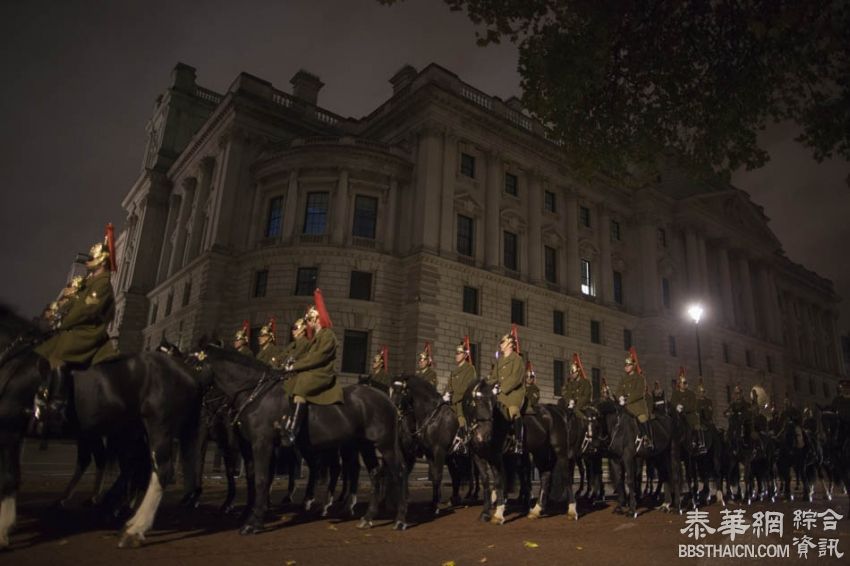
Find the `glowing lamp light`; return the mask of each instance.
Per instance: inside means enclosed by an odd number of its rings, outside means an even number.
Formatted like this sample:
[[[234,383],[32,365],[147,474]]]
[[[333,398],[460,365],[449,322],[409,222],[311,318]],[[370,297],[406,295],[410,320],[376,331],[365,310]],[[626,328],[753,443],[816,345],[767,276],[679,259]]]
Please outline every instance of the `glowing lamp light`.
[[[694,322],[698,324],[703,314],[704,310],[700,304],[694,304],[689,307],[687,311],[689,316],[691,317]]]

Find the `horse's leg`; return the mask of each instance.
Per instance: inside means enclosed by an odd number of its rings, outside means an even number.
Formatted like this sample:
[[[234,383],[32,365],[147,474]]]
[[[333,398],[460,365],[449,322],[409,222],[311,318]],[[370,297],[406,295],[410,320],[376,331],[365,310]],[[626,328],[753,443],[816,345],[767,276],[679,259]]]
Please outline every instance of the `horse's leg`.
[[[495,496],[495,492],[491,491],[491,484],[489,466],[483,458],[476,454],[474,457],[474,464],[479,473],[480,478],[484,493],[483,502],[483,508],[479,518],[482,521],[489,521],[491,517],[494,500]]]
[[[19,437],[0,447],[0,551],[8,548],[10,544],[9,533],[16,521],[17,516],[16,503],[16,497],[20,482],[20,455],[22,439]]]
[[[357,503],[357,494],[359,487],[360,461],[359,452],[356,448],[348,447],[343,447],[341,451],[347,494],[344,500],[344,507],[343,512],[350,517],[354,516],[355,507]]]
[[[367,468],[372,485],[372,491],[369,504],[366,513],[361,519],[358,528],[371,528],[373,520],[379,509],[381,488],[380,476],[381,472],[374,447],[370,445],[363,448],[361,452],[364,462]]]
[[[492,465],[493,479],[493,493],[492,497],[496,508],[490,521],[492,524],[503,525],[505,521],[504,512],[505,512],[507,495],[506,492],[506,472],[503,460],[499,455],[497,464]]]
[[[305,489],[305,493],[302,505],[303,512],[310,512],[315,502],[315,488],[319,478],[323,474],[324,466],[325,465],[321,455],[311,454],[307,457],[308,467],[308,479]]]
[[[273,447],[273,440],[266,434],[261,433],[252,443],[252,448],[255,490],[255,499],[252,511],[239,531],[241,535],[255,534],[263,528],[266,512],[268,507],[271,463],[271,454]]]
[[[256,498],[255,469],[254,459],[251,444],[240,437],[240,451],[245,469],[246,491],[246,506],[242,514],[241,520],[245,520],[251,511],[255,504]]]
[[[338,481],[342,471],[342,466],[340,460],[340,455],[338,451],[334,451],[328,455],[329,473],[329,477],[327,489],[327,495],[325,503],[322,508],[321,516],[326,518],[334,501],[334,495]]]
[[[431,473],[433,479],[432,490],[432,504],[435,516],[439,514],[441,502],[441,490],[445,457],[445,450],[441,447],[436,447],[433,454],[433,458],[429,462]]]
[[[395,522],[393,528],[396,530],[406,530],[408,526],[406,521],[407,517],[408,499],[408,476],[404,461],[404,457],[394,439],[392,439],[393,443],[380,449],[383,456],[385,475],[387,479],[387,490],[394,489],[396,493],[396,502],[397,506]],[[433,477],[436,482],[436,475]],[[442,472],[440,469],[440,476]]]
[[[55,507],[65,507],[75,490],[78,484],[92,460],[92,449],[90,445],[90,438],[82,434],[77,443],[76,461],[74,472],[62,495],[54,504]]]
[[[174,435],[168,433],[162,425],[156,423],[147,427],[150,440],[152,471],[146,492],[142,502],[136,512],[127,523],[124,531],[119,540],[119,547],[138,547],[143,542],[145,535],[152,527],[156,512],[161,501],[165,485],[172,480],[173,472],[173,441]]]

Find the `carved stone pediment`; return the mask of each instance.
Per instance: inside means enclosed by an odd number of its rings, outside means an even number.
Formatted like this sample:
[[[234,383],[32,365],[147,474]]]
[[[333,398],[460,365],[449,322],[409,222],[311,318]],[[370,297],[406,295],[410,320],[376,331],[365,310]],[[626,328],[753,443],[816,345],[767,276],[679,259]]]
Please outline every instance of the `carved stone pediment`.
[[[527,224],[518,206],[506,205],[502,207],[500,216],[501,216],[502,225],[515,232],[523,232],[526,230]]]
[[[561,234],[556,225],[549,223],[542,226],[542,241],[545,245],[556,248],[560,247],[564,244],[565,240],[564,236]]]
[[[454,200],[455,208],[459,213],[474,217],[483,215],[484,208],[477,198],[468,191],[460,190],[456,190]]]
[[[580,255],[584,258],[592,258],[596,257],[600,253],[599,249],[595,243],[591,240],[586,238],[581,238],[578,243],[578,247]]]

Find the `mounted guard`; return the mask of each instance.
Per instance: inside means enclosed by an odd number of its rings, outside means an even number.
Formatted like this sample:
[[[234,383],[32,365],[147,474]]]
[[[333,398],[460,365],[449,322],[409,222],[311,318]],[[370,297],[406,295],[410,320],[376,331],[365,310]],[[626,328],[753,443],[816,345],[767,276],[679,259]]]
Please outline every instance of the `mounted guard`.
[[[533,365],[529,360],[526,365],[525,390],[525,395],[523,413],[526,414],[537,414],[540,398],[540,392],[539,388],[536,384],[536,374]]]
[[[436,389],[437,387],[437,376],[436,372],[433,368],[433,360],[431,343],[426,341],[424,347],[423,351],[418,354],[417,359],[418,368],[417,369],[416,375],[428,382]]]
[[[234,334],[233,343],[233,348],[243,355],[254,357],[254,355],[249,345],[250,341],[250,324],[248,320],[244,320],[241,328]]]
[[[524,366],[520,353],[520,345],[515,323],[510,332],[501,338],[495,366],[487,380],[488,384],[492,386],[508,421],[513,424],[514,448],[514,454],[523,454],[523,424],[520,410],[525,397]]]
[[[372,371],[368,377],[368,385],[388,393],[391,381],[388,371],[388,346],[383,346],[379,352],[373,357],[372,364]]]
[[[572,410],[584,421],[587,417],[585,411],[592,407],[592,386],[587,377],[578,353],[574,353],[572,357],[569,376],[562,389],[562,401],[566,409]]]
[[[619,403],[624,406],[626,411],[637,420],[640,437],[636,438],[637,452],[643,446],[652,451],[653,445],[651,430],[649,424],[650,416],[645,397],[646,387],[646,381],[639,364],[635,347],[631,347],[625,360],[624,365],[625,374],[620,384],[619,393]]]
[[[465,452],[468,439],[468,429],[462,406],[463,395],[467,390],[478,378],[474,365],[472,364],[469,337],[465,336],[463,341],[455,347],[455,369],[451,372],[443,394],[443,401],[449,403],[459,422],[459,427],[452,445],[452,452]]]
[[[680,367],[676,387],[671,395],[671,403],[677,412],[682,413],[688,426],[697,436],[697,448],[699,454],[705,454],[706,450],[705,446],[704,433],[700,421],[699,406],[696,396],[693,391],[689,390],[684,367]]]
[[[259,350],[256,356],[257,360],[273,368],[280,368],[285,362],[286,358],[283,357],[283,349],[276,344],[276,321],[274,317],[271,317],[266,324],[261,327],[258,333],[258,340]]]

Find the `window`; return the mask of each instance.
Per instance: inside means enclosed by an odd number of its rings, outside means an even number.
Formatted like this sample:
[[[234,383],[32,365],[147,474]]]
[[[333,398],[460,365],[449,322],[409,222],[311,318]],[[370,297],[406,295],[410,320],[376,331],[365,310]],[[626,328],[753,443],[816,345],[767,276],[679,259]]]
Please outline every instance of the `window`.
[[[307,202],[305,212],[305,219],[303,233],[309,235],[321,235],[325,234],[329,200],[329,193],[325,192],[312,192],[307,194]]]
[[[677,357],[677,353],[676,338],[670,334],[668,337],[668,345],[669,355],[673,357]]]
[[[504,267],[513,271],[518,271],[517,240],[517,235],[506,231],[504,233]]]
[[[278,196],[271,199],[269,203],[265,235],[268,238],[279,236],[281,234],[282,220],[282,209],[283,197]]]
[[[372,272],[352,271],[350,277],[350,286],[349,299],[363,300],[367,301],[371,300],[372,290]]]
[[[549,212],[556,213],[556,196],[554,192],[548,191],[544,191],[544,210]]]
[[[584,206],[580,206],[579,211],[579,215],[580,225],[589,228],[591,227],[591,220],[590,209]]]
[[[374,197],[370,197],[361,195],[356,195],[355,200],[352,235],[356,237],[375,240],[376,234],[378,199]]]
[[[773,368],[773,361],[771,356],[770,355],[766,355],[766,368],[769,373],[773,373],[774,369]]]
[[[524,301],[516,299],[511,299],[511,323],[524,326],[525,324],[525,305]]]
[[[601,395],[601,372],[600,368],[592,367],[591,370],[591,377],[592,385],[593,399],[599,399]]]
[[[157,314],[158,306],[156,302],[152,302],[151,304],[149,320],[149,325],[151,325],[155,323],[157,318]]]
[[[665,308],[671,308],[671,303],[670,284],[669,279],[663,277],[661,281],[662,285],[662,303]]]
[[[555,284],[557,283],[557,259],[556,250],[548,246],[544,246],[544,254],[545,276],[547,282]]]
[[[476,315],[479,315],[479,293],[477,288],[467,286],[463,286],[463,312]]]
[[[181,305],[185,307],[189,304],[191,296],[192,283],[190,279],[184,284]]]
[[[510,195],[514,196],[518,196],[518,180],[517,176],[510,173],[505,173],[504,183],[505,185],[505,192]]]
[[[722,343],[722,354],[724,363],[730,363],[730,352],[728,343],[723,342],[725,343]]]
[[[173,301],[173,291],[168,293],[166,301],[165,312],[164,316],[166,316],[166,317],[170,315],[172,311]]]
[[[564,312],[559,310],[553,310],[553,333],[560,335],[565,335],[565,319]]]
[[[659,246],[663,248],[667,248],[667,243],[666,232],[664,228],[658,228],[657,233],[657,241]]]
[[[590,336],[591,342],[597,344],[601,344],[600,322],[595,320],[590,320]]]
[[[463,215],[457,215],[457,252],[463,256],[474,257],[474,223],[473,219]]]
[[[348,330],[345,330],[344,335],[341,371],[345,373],[358,373],[362,374],[366,373],[367,369],[368,332]]]
[[[614,299],[615,303],[619,305],[623,305],[623,294],[622,273],[618,271],[613,271],[613,291]]]
[[[592,268],[590,260],[581,259],[581,292],[586,295],[595,296],[595,291],[592,278]]]
[[[612,241],[621,241],[621,236],[620,225],[618,221],[612,220],[610,228],[611,232],[610,236]]]
[[[267,288],[268,276],[268,269],[264,270],[259,270],[255,272],[254,276],[253,293],[253,297],[265,297]]]
[[[565,365],[564,361],[555,359],[553,363],[554,389],[554,393],[556,396],[560,396],[563,389],[565,374],[564,376]]]
[[[747,367],[753,367],[754,365],[753,352],[754,351],[747,349],[745,353],[745,358]]]
[[[461,153],[461,174],[468,177],[475,178],[475,157],[466,153]]]
[[[633,345],[633,338],[631,329],[623,328],[623,350],[629,350]]]
[[[312,295],[316,287],[318,268],[310,267],[305,268],[299,268],[297,271],[297,278],[296,282],[295,295],[300,296],[308,296]]]

